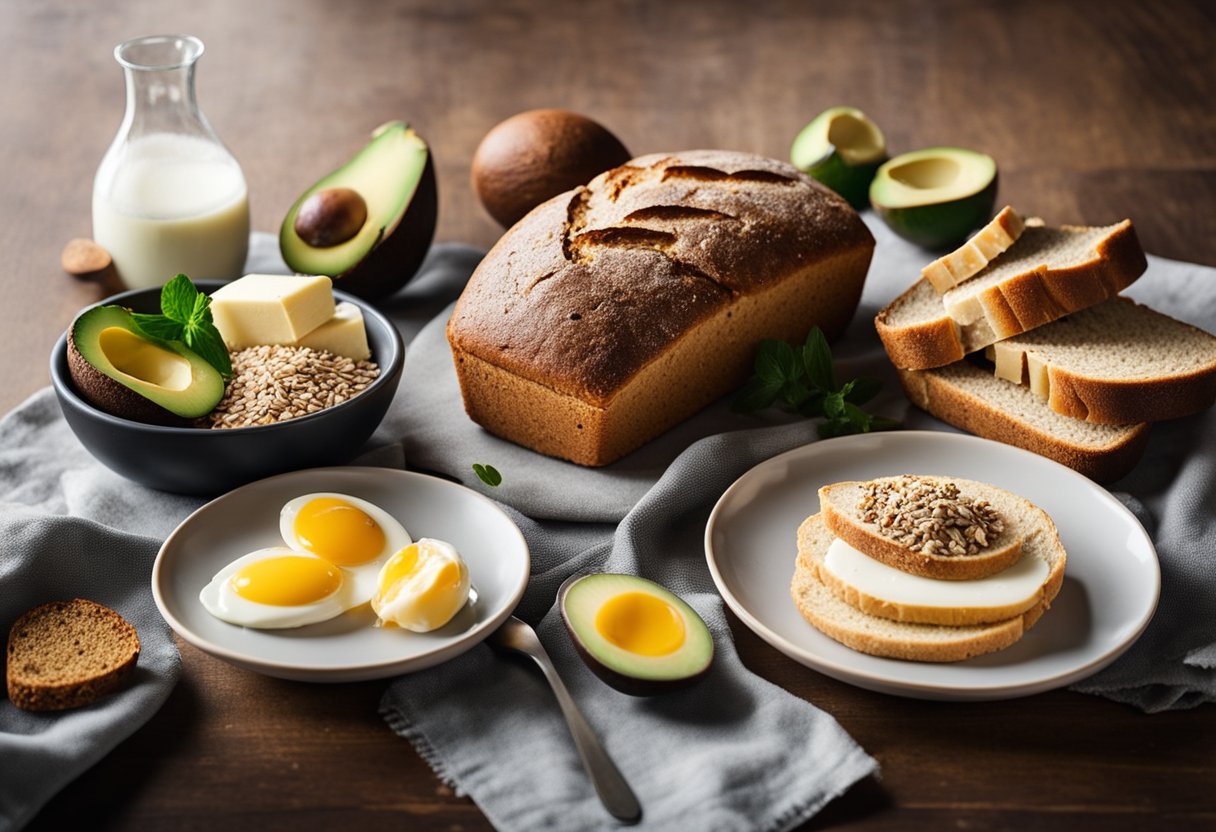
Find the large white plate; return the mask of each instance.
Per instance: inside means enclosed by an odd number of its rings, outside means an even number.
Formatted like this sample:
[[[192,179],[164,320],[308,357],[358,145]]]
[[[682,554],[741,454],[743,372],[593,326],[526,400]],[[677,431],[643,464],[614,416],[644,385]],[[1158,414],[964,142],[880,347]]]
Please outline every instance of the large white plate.
[[[426,668],[459,655],[485,638],[508,617],[521,598],[531,570],[528,547],[518,527],[492,501],[461,485],[421,474],[384,468],[341,467],[305,470],[264,479],[235,490],[203,506],[184,521],[164,542],[153,567],[152,588],[157,606],[169,625],[187,642],[233,664],[272,676],[314,682],[343,682],[387,677]],[[319,491],[344,493],[371,501],[399,520],[414,539],[429,537],[450,541],[466,560],[477,598],[442,629],[423,634],[373,626],[376,615],[365,605],[325,622],[288,630],[256,630],[225,623],[208,614],[198,600],[199,592],[221,567],[244,554],[266,546],[282,545],[278,530],[280,508],[292,497]]]
[[[739,478],[721,497],[710,516],[704,538],[710,572],[726,603],[750,629],[786,655],[824,674],[867,689],[916,698],[951,700],[1001,699],[1029,695],[1069,684],[1106,666],[1131,645],[1147,625],[1156,607],[1160,584],[1159,564],[1151,540],[1134,516],[1102,488],[1068,468],[1027,451],[971,436],[938,432],[900,431],[838,438],[798,448],[760,464]],[[953,664],[931,664],[880,658],[856,652],[824,636],[801,617],[789,594],[796,553],[795,532],[805,518],[819,510],[817,488],[835,481],[867,479],[905,473],[946,475],[985,481],[1025,497],[1046,510],[1057,525],[1068,556],[1064,585],[1051,608],[1019,642],[1004,651]]]

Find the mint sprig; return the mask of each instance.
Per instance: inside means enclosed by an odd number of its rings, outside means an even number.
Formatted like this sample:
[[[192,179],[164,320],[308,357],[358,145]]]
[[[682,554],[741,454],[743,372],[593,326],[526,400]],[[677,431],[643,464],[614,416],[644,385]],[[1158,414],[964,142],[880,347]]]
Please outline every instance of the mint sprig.
[[[210,298],[198,290],[185,274],[178,274],[161,289],[161,314],[132,313],[132,317],[140,330],[152,339],[167,341],[181,341],[227,378],[233,374],[228,350],[214,324],[210,307]]]
[[[738,392],[732,406],[736,412],[753,413],[776,405],[809,418],[824,417],[825,421],[817,427],[820,438],[894,429],[900,425],[897,421],[867,413],[860,407],[875,397],[881,389],[881,381],[862,376],[837,387],[831,351],[821,330],[816,325],[809,333],[805,344],[798,349],[778,339],[761,341],[755,364],[755,373]]]

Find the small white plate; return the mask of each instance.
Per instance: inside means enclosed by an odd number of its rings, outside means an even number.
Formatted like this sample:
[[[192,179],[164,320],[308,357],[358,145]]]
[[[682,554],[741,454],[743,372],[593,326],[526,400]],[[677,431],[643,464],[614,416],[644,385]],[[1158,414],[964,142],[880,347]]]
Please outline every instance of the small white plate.
[[[1152,541],[1134,516],[1106,491],[1069,468],[1024,450],[967,435],[918,431],[900,431],[837,438],[798,448],[755,466],[727,489],[710,515],[704,539],[709,569],[721,595],[738,617],[764,640],[798,662],[840,680],[875,691],[916,698],[948,700],[990,700],[1025,696],[1070,684],[1108,665],[1134,642],[1150,621],[1158,600],[1161,573]],[[851,650],[819,632],[801,617],[790,595],[796,552],[796,529],[805,518],[819,510],[817,488],[836,481],[868,479],[905,473],[945,475],[988,482],[1023,496],[1047,511],[1057,525],[1068,556],[1064,585],[1051,608],[1021,640],[1006,650],[958,663],[934,664],[879,658]]]
[[[161,615],[183,639],[202,650],[241,667],[272,676],[312,682],[344,682],[389,677],[426,668],[457,656],[483,640],[509,616],[522,596],[529,577],[530,559],[527,544],[515,523],[491,501],[464,486],[430,476],[393,469],[362,467],[307,469],[261,480],[237,489],[206,504],[182,522],[163,544],[152,569],[152,591]],[[478,598],[437,631],[420,634],[393,628],[374,627],[376,616],[367,604],[324,622],[293,629],[257,630],[229,624],[210,615],[198,600],[199,592],[220,568],[240,556],[266,546],[283,545],[279,533],[279,511],[290,498],[317,491],[345,493],[375,503],[401,522],[413,539],[428,537],[449,541],[465,559]]]

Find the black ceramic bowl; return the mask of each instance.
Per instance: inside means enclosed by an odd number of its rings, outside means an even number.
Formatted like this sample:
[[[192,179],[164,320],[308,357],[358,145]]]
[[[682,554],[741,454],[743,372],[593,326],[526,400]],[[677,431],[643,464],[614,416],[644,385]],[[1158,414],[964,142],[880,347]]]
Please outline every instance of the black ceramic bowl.
[[[219,430],[149,425],[114,416],[95,408],[76,392],[67,364],[67,332],[59,339],[52,351],[50,367],[52,383],[69,426],[88,451],[107,467],[127,478],[157,489],[181,494],[214,495],[267,476],[292,470],[347,463],[370,437],[383,418],[399,384],[404,358],[404,345],[395,325],[371,306],[339,291],[334,291],[335,302],[352,302],[362,309],[372,358],[382,368],[379,376],[365,391],[345,402],[309,415],[272,425]],[[137,312],[159,313],[160,288],[128,291],[98,303],[126,306]],[[209,294],[223,283],[200,281],[195,285]]]

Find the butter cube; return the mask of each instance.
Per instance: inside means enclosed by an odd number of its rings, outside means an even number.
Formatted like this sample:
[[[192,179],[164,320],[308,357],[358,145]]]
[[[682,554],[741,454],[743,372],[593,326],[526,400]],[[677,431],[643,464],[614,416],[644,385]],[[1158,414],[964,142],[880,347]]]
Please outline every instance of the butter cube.
[[[335,310],[331,278],[324,276],[293,276],[252,274],[241,278],[221,288],[211,295],[211,309],[215,325],[229,348],[235,350],[257,345],[295,344],[299,339],[332,318]]]
[[[337,305],[332,318],[298,340],[296,345],[324,351],[358,360],[368,359],[370,355],[363,316],[359,307],[349,302],[342,302]]]

